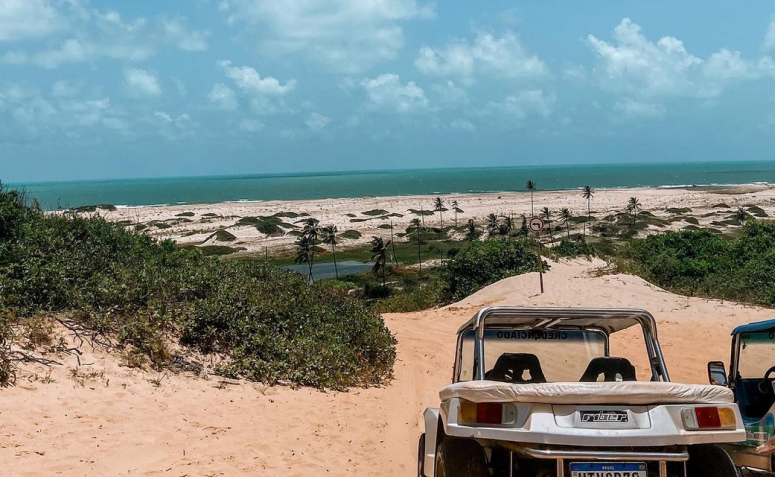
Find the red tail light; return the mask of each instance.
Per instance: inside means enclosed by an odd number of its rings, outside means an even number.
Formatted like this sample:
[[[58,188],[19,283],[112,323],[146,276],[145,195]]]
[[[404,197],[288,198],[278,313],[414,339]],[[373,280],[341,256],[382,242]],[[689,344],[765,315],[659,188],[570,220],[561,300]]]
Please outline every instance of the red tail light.
[[[699,428],[721,428],[722,426],[718,408],[716,407],[696,407],[694,409]]]
[[[489,424],[501,424],[503,416],[503,404],[499,403],[477,403],[477,416],[476,420],[478,423]]]

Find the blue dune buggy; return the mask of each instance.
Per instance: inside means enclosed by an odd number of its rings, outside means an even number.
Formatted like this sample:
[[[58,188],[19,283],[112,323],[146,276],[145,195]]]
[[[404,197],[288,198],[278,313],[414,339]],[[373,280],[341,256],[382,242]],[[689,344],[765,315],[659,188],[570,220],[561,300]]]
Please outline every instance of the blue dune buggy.
[[[775,452],[775,357],[775,319],[739,326],[733,330],[729,372],[727,373],[723,362],[715,361],[708,363],[708,372],[710,383],[729,387],[733,392],[743,418],[747,440],[738,444],[726,445],[726,449],[735,462],[745,473],[748,469],[758,471],[750,475],[762,475],[775,476],[775,462],[773,456]]]

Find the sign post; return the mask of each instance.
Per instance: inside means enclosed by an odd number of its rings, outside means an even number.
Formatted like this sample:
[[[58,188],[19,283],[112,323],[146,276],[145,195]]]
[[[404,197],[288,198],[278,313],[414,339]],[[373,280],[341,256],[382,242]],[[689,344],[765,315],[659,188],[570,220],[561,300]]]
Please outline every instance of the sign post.
[[[544,226],[544,221],[539,217],[532,217],[529,222],[529,228],[536,233],[537,240],[538,260],[539,275],[540,289],[541,294],[545,293],[544,292],[543,275],[542,252],[542,245],[540,239],[540,233]]]

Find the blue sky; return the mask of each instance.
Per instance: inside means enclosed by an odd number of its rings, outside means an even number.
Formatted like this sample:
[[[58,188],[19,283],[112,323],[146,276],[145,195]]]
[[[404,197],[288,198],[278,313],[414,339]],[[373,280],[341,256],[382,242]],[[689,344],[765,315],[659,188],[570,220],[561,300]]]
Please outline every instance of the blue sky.
[[[775,136],[775,4],[768,1],[725,2],[717,1],[536,1],[308,0],[170,0],[162,1],[0,0],[0,180],[23,181],[279,172],[568,163],[772,159]]]

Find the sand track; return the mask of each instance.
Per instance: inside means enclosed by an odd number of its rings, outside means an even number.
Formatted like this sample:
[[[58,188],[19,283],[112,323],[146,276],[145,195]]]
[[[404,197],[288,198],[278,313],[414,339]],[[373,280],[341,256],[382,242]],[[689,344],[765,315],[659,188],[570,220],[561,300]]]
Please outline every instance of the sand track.
[[[97,372],[97,376],[83,379],[83,386],[69,376],[74,362],[52,370],[53,383],[43,383],[44,369],[29,367],[24,370],[39,376],[20,380],[17,387],[0,391],[0,469],[8,476],[157,476],[309,476],[313,475],[414,476],[416,444],[423,407],[438,404],[437,391],[450,380],[455,329],[480,306],[498,304],[534,306],[622,306],[647,308],[660,321],[660,337],[674,381],[704,382],[706,361],[713,359],[728,359],[729,333],[736,324],[775,317],[775,311],[719,301],[675,296],[634,277],[625,275],[591,276],[589,272],[603,263],[580,261],[555,264],[546,278],[547,294],[537,296],[537,277],[533,274],[506,279],[446,309],[385,316],[399,343],[394,383],[381,389],[356,389],[346,393],[323,393],[306,389],[270,388],[254,383],[219,385],[217,378],[207,380],[181,376],[167,376],[158,388],[148,381],[159,376],[120,368],[115,357],[98,352],[85,355],[79,373]],[[644,366],[637,362],[642,354],[636,335],[625,335],[613,343],[612,353],[632,357],[641,376]]]

